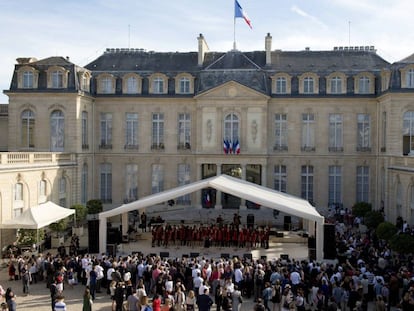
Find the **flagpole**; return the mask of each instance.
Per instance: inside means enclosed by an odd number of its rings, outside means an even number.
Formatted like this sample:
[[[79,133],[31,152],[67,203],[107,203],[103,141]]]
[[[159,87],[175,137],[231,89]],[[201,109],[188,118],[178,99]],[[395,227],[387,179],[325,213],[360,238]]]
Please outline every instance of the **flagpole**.
[[[235,31],[236,27],[236,17],[234,17],[234,37],[233,46],[233,50],[236,50],[236,29]]]

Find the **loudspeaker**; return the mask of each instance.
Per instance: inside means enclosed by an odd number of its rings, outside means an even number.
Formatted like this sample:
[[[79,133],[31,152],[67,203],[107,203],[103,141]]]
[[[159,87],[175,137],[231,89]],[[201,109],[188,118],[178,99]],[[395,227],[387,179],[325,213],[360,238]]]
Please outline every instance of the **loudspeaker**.
[[[160,252],[160,255],[161,259],[168,258],[169,258],[169,252]]]
[[[284,230],[286,231],[290,231],[291,229],[292,220],[291,222],[291,216],[284,216]]]
[[[89,220],[88,223],[88,252],[91,253],[99,253],[99,220]],[[109,241],[109,238],[107,234],[107,243],[110,244],[114,244]]]
[[[336,251],[336,246],[335,229],[335,225],[331,224],[324,224],[324,243],[323,247],[324,255],[324,259],[336,259],[337,252]]]
[[[251,253],[247,253],[243,255],[243,258],[246,260],[250,260],[251,262],[252,258],[252,254]]]
[[[221,256],[221,258],[228,259],[230,258],[230,255],[227,253],[222,253]]]
[[[190,258],[195,258],[199,256],[199,253],[197,252],[191,252],[190,254]]]

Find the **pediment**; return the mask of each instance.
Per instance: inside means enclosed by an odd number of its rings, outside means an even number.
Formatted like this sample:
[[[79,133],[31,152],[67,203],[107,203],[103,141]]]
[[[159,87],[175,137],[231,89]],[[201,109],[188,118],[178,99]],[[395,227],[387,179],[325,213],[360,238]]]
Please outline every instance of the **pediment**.
[[[230,81],[213,88],[206,91],[196,96],[195,98],[200,100],[201,99],[233,99],[254,100],[268,100],[269,98],[268,96],[255,90],[245,86],[237,82],[233,81]]]

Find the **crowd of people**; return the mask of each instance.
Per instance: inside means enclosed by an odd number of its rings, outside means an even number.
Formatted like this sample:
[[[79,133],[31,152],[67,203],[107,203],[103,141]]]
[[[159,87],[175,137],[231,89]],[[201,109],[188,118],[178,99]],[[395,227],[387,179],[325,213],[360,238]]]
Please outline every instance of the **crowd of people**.
[[[238,311],[246,299],[255,300],[254,311],[323,310],[366,311],[369,304],[379,311],[384,311],[396,306],[404,311],[414,309],[414,261],[411,255],[395,255],[382,240],[377,239],[373,231],[362,232],[357,228],[358,223],[352,223],[336,222],[336,248],[341,251],[341,256],[336,260],[320,262],[310,259],[297,260],[288,258],[257,259],[241,258],[215,258],[201,257],[165,258],[137,253],[119,257],[105,255],[73,255],[50,254],[28,257],[19,256],[10,260],[9,278],[21,280],[24,293],[29,294],[31,282],[44,282],[50,291],[52,310],[65,310],[64,293],[65,287],[84,286],[83,310],[90,311],[97,294],[108,295],[111,301],[113,311],[134,310],[142,311],[191,310],[208,311],[214,304],[217,311]],[[221,230],[243,232],[244,228],[219,224],[196,227],[200,237],[209,237],[213,246],[240,246],[240,239],[219,240],[215,238]],[[182,227],[171,227],[172,232],[175,228],[176,239],[170,238],[169,225],[164,225],[165,230],[160,244],[165,246],[171,243],[195,243],[190,245],[202,245],[199,240],[183,239]],[[9,310],[15,310],[15,301],[11,288],[8,295]],[[246,237],[253,235],[253,231],[246,231]],[[185,237],[193,236],[186,231]],[[266,230],[255,228],[258,232]]]

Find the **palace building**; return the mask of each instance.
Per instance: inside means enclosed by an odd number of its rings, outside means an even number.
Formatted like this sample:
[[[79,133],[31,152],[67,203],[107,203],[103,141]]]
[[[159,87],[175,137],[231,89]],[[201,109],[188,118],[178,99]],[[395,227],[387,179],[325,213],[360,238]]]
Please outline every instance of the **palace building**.
[[[109,48],[95,60],[82,67],[63,57],[52,57],[40,60],[33,58],[18,58],[9,89],[3,92],[9,97],[9,104],[0,106],[0,146],[2,150],[0,168],[0,195],[1,223],[7,221],[31,206],[50,200],[67,207],[93,199],[100,199],[108,210],[149,195],[212,176],[226,174],[309,200],[323,214],[329,207],[350,208],[357,202],[370,202],[375,209],[384,209],[387,219],[394,222],[398,215],[414,225],[414,103],[414,54],[392,64],[380,57],[373,46],[336,47],[328,51],[314,51],[308,48],[301,51],[272,50],[272,38],[269,33],[265,38],[263,51],[241,51],[211,52],[202,33],[198,38],[198,52],[159,52],[140,49]],[[176,198],[173,204],[216,209],[259,209],[256,204],[213,189],[204,190]]]

